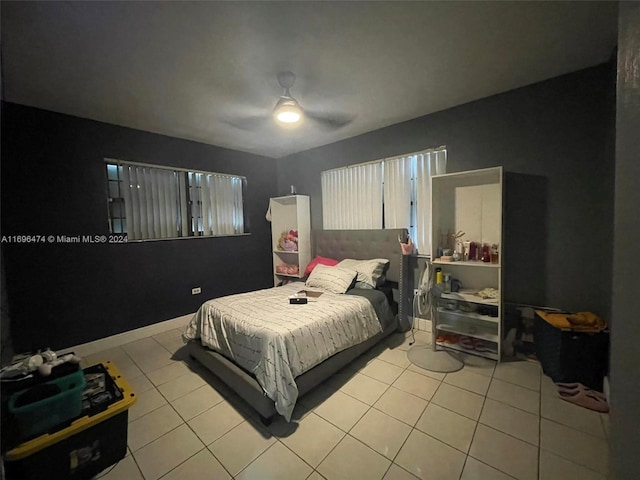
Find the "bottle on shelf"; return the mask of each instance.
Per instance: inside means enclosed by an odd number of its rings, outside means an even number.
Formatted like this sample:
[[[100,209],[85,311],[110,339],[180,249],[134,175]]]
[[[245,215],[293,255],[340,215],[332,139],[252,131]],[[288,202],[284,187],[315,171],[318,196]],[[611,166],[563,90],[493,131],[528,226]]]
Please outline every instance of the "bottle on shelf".
[[[486,263],[489,263],[491,260],[490,250],[490,246],[486,243],[482,245],[482,253],[481,260]]]
[[[491,263],[494,264],[498,264],[499,262],[499,255],[498,244],[493,244],[491,247]]]
[[[442,280],[443,285],[443,289],[444,293],[451,293],[451,274],[449,273],[444,273],[442,274],[443,282]]]
[[[476,242],[472,241],[470,242],[468,260],[473,260],[471,261],[477,260],[477,253],[478,247]]]
[[[470,246],[472,242],[470,241],[464,241],[463,244],[463,260],[466,261],[471,260],[470,255]]]

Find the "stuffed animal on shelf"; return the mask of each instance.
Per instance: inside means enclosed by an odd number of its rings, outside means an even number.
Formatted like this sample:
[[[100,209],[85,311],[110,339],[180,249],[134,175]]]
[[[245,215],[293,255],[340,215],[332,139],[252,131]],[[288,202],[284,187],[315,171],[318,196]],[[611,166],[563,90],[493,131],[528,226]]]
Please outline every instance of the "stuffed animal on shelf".
[[[276,266],[276,273],[291,275],[298,275],[299,273],[299,266],[297,265],[292,265],[284,263]]]
[[[298,251],[298,230],[288,230],[290,231],[282,232],[278,244],[278,249],[285,251]]]

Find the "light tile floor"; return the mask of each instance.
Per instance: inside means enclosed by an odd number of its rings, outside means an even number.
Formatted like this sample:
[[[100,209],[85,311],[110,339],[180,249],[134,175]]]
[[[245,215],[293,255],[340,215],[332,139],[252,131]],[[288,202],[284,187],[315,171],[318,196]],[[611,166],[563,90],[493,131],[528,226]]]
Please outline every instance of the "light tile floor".
[[[410,338],[396,333],[299,400],[291,423],[277,420],[265,428],[254,411],[184,352],[179,330],[173,330],[88,356],[82,360],[85,367],[108,359],[116,364],[139,397],[137,403],[129,409],[128,456],[99,475],[104,480],[232,479],[395,480],[423,479],[482,480],[518,479],[522,480],[605,479],[608,471],[608,417],[563,401],[556,396],[553,382],[543,374],[537,363],[523,361],[500,364],[467,354],[463,371],[449,374],[433,373],[412,365],[406,358]],[[416,331],[416,344],[428,344],[429,334]]]

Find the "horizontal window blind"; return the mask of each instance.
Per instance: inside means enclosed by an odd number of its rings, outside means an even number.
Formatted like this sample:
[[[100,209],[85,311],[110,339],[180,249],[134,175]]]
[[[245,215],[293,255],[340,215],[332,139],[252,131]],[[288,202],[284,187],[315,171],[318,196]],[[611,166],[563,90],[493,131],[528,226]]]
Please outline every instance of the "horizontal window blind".
[[[110,160],[106,160],[110,227],[111,233],[126,233],[129,240],[141,240],[240,234],[245,232],[243,193],[246,182],[245,177],[238,176]]]
[[[430,188],[431,176],[446,173],[447,149],[443,146],[436,148],[385,159],[322,172],[321,176],[322,186],[323,229],[352,229],[407,228],[419,253],[427,254],[430,250],[429,232],[431,223],[430,214],[431,207]]]
[[[322,172],[321,179],[323,214],[323,229],[382,229],[382,163],[377,162]]]

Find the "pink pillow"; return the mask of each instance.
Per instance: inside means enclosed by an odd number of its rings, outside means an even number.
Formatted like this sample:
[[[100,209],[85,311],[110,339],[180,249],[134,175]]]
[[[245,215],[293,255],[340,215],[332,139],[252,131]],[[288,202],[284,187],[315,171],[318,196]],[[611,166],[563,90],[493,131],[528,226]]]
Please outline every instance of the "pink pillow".
[[[328,266],[336,266],[339,262],[333,259],[320,256],[316,256],[307,266],[304,273],[304,277],[308,277],[314,269],[316,265],[320,264]]]

